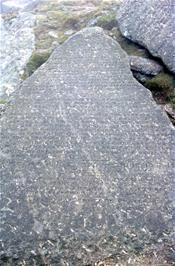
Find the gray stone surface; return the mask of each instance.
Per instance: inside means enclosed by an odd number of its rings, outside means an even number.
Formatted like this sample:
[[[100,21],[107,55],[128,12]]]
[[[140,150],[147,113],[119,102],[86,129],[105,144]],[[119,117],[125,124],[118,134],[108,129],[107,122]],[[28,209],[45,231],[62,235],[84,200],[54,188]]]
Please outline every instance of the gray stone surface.
[[[0,241],[2,250],[1,255],[1,261],[6,265],[57,265],[91,265],[100,258],[113,254],[124,257],[142,251],[148,246],[161,240],[163,244],[173,241],[173,202],[175,198],[173,178],[172,155],[173,147],[172,138],[173,131],[166,116],[151,98],[151,94],[134,79],[130,70],[128,57],[116,42],[104,34],[101,28],[88,28],[75,35],[61,46],[56,49],[48,61],[26,80],[14,96],[14,101],[7,109],[1,120],[0,162],[1,190],[1,224]]]
[[[175,17],[175,5],[173,0],[123,0],[117,16],[118,21],[120,29],[123,35],[128,38],[146,47],[153,55],[162,59],[165,64],[171,71],[175,73],[175,29],[174,25]]]
[[[130,61],[130,64],[131,70],[141,73],[141,74],[154,76],[160,73],[163,69],[162,65],[161,65],[155,61],[151,59],[141,57],[137,56],[131,56],[129,57]]]

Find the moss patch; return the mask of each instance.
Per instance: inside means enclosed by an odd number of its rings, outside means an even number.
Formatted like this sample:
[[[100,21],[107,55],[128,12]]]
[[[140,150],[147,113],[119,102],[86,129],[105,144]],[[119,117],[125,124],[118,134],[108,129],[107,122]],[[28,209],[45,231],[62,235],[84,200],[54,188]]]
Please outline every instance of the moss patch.
[[[48,49],[50,48],[52,44],[55,39],[50,36],[49,36],[48,32],[49,34],[49,30],[47,33],[44,28],[40,27],[42,28],[36,30],[35,35],[37,36],[35,46],[36,49]]]
[[[9,102],[5,100],[3,100],[5,99],[0,99],[0,104],[7,104]]]
[[[97,21],[97,26],[104,28],[102,29],[110,30],[117,25],[116,14],[112,13],[105,15],[99,17]]]
[[[44,63],[46,62],[50,55],[50,52],[46,51],[48,52],[34,52],[30,58],[28,63],[27,64],[25,74],[26,72],[28,77],[29,76],[34,73],[34,71]]]
[[[46,2],[43,2],[37,5],[35,12],[37,17],[37,21],[35,29],[36,45],[36,49],[48,49],[52,47],[52,44],[55,40],[59,43],[63,43],[67,38],[65,32],[72,30],[76,32],[87,26],[89,21],[92,19],[97,19],[97,25],[105,29],[111,29],[116,23],[116,15],[114,11],[110,11],[112,7],[116,7],[117,3],[116,1],[108,0],[109,1],[101,0],[102,1],[96,0],[84,1],[80,2],[76,1],[62,1],[46,0]],[[50,34],[53,30],[58,37],[55,38]]]
[[[153,96],[157,103],[162,104],[166,104],[168,103],[174,110],[175,108],[175,91],[174,89],[175,85],[175,81],[173,77],[169,74],[165,73],[161,73],[151,79],[147,79],[149,80],[145,81],[144,86],[146,87],[152,92]]]
[[[146,81],[145,84],[145,86],[149,88],[150,90],[155,91],[164,91],[169,92],[167,91],[172,91],[175,85],[175,82],[172,76],[168,75],[169,74],[161,73],[163,74],[158,74],[158,75],[151,79]]]
[[[59,32],[58,39],[58,43],[61,44],[65,42],[68,38],[70,36],[65,35],[64,32]]]

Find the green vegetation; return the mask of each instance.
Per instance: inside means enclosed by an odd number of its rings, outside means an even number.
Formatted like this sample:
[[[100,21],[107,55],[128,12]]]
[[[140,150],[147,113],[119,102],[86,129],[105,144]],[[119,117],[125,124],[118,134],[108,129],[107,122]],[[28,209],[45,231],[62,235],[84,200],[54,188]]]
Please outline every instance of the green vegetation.
[[[52,39],[48,34],[44,32],[44,34],[40,35],[42,34],[38,35],[38,39],[36,39],[36,43],[35,45],[36,49],[49,49],[52,45],[53,41],[53,37]],[[38,32],[34,33],[37,34],[37,33]]]
[[[164,73],[160,73],[162,74],[159,74],[151,79],[146,81],[144,85],[150,89],[152,91],[160,91],[171,92],[173,90],[175,83],[175,82],[172,76]]]
[[[43,27],[48,30],[54,29],[58,31],[58,30],[62,30],[68,28],[73,28],[79,21],[81,17],[82,16],[59,10],[51,10],[53,11],[49,11],[44,15],[38,15],[37,18],[37,24],[38,24],[36,28],[43,28]]]
[[[3,99],[0,99],[0,104],[4,104],[9,103],[5,100]]]
[[[54,41],[61,44],[69,37],[64,33],[68,30],[74,30],[76,31],[80,29],[80,27],[79,22],[80,18],[78,15],[59,10],[51,10],[53,11],[48,11],[46,14],[38,15],[37,20],[37,25],[35,28],[36,45],[36,49],[52,49],[52,45]],[[55,36],[53,34],[54,32]]]
[[[67,36],[63,33],[59,33],[58,40],[59,44],[61,44],[65,42],[68,38],[68,36]]]
[[[112,13],[109,14],[100,16],[98,19],[97,24],[97,26],[104,28],[102,29],[110,30],[114,27],[116,26],[116,22],[117,22],[116,18],[116,14]]]
[[[67,12],[62,11],[58,11],[52,10],[54,11],[48,11],[47,14],[47,18],[50,24],[51,22],[52,26],[60,27],[61,26],[62,28],[64,24],[65,26],[65,22],[66,23],[71,19],[73,18],[72,14],[67,13]]]
[[[44,63],[46,62],[50,55],[50,52],[46,51],[48,52],[41,52],[43,53],[39,52],[41,53],[37,52],[34,52],[30,58],[28,64],[27,62],[26,71],[27,75],[29,76],[34,73],[34,71]]]
[[[167,99],[171,105],[174,110],[175,110],[175,92],[173,96],[173,94],[168,97]]]
[[[147,88],[151,90],[155,99],[157,94],[162,97],[164,103],[168,103],[175,111],[175,81],[173,77],[173,76],[170,75],[165,73],[161,73],[151,79],[146,81],[144,84]]]
[[[58,11],[53,9],[54,10],[48,11],[47,12],[47,18],[50,20],[55,20],[62,21],[63,24],[70,16],[68,12],[66,12],[59,10]]]

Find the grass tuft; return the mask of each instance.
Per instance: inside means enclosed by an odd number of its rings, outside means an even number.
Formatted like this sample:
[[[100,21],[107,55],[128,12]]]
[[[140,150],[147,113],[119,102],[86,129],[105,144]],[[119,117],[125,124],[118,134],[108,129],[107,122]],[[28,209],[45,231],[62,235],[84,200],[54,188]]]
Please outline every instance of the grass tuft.
[[[26,71],[27,75],[29,76],[33,74],[37,68],[39,68],[42,64],[46,62],[50,55],[50,52],[46,51],[48,52],[34,52],[30,58],[28,64],[27,62]]]

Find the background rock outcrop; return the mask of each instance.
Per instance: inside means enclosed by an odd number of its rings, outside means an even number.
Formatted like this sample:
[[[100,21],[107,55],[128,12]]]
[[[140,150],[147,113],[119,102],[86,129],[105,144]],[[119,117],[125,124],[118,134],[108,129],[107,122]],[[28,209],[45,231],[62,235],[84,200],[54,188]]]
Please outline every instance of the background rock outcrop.
[[[7,109],[1,120],[0,165],[1,199],[0,203],[1,215],[1,262],[5,261],[11,265],[44,265],[92,265],[101,258],[114,254],[115,260],[126,259],[135,254],[142,252],[154,243],[169,244],[173,238],[173,214],[172,210],[174,195],[172,157],[173,144],[172,137],[172,130],[166,117],[152,99],[151,94],[140,84],[134,79],[130,70],[128,57],[116,42],[104,34],[103,30],[99,28],[87,28],[72,37],[54,51],[49,60],[24,82],[20,89],[15,92],[13,103]]]
[[[163,0],[124,0],[119,10],[117,17],[120,29],[123,35],[131,40],[140,44],[144,46],[155,56],[161,58],[164,63],[169,69],[171,71],[175,73],[175,29],[174,25],[175,17],[175,7],[173,1]]]

